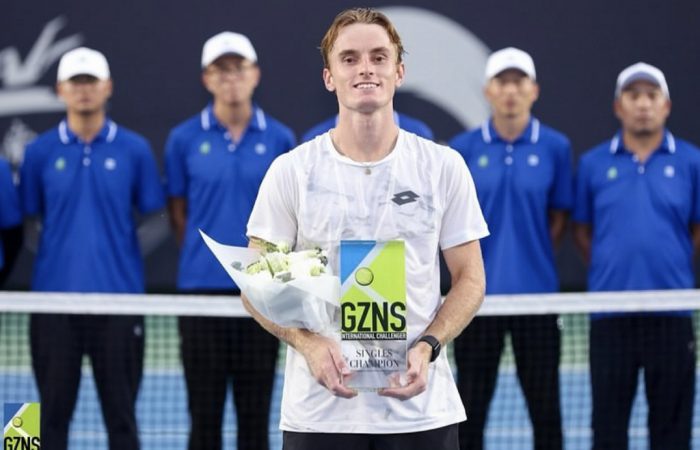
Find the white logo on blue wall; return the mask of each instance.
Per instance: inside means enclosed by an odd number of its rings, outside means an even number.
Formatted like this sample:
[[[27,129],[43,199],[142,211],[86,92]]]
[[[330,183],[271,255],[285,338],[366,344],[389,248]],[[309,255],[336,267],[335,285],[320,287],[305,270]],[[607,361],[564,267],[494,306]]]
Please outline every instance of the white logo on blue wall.
[[[29,45],[10,46],[0,49],[0,117],[30,114],[61,112],[65,109],[64,103],[56,96],[53,84],[40,86],[40,81],[64,53],[81,45],[83,41],[81,34],[74,34],[60,39],[56,37],[66,24],[66,18],[59,16],[46,23],[26,55],[21,56],[19,48],[25,49]],[[10,126],[3,137],[0,146],[4,155],[16,169],[21,164],[26,144],[35,138],[36,133],[17,117],[12,119]]]
[[[448,17],[426,9],[403,6],[392,6],[378,9],[387,15],[400,32],[404,46],[408,51],[404,58],[408,73],[398,92],[412,93],[417,97],[436,105],[456,119],[465,128],[474,128],[487,119],[490,112],[488,104],[483,95],[485,62],[492,51],[480,39],[461,24]]]
[[[20,114],[54,112],[63,111],[65,107],[55,94],[53,86],[41,86],[37,84],[44,75],[64,53],[82,44],[83,38],[79,33],[60,39],[56,38],[59,32],[66,25],[66,18],[59,16],[46,24],[23,62],[18,48],[10,46],[0,50],[0,78],[2,85],[0,92],[0,116],[8,116]]]

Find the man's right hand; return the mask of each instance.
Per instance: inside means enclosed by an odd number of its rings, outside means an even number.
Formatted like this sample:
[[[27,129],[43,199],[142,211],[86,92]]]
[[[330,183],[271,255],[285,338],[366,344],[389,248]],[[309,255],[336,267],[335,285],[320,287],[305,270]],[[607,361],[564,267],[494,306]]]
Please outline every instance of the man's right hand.
[[[302,345],[298,345],[297,349],[305,358],[312,374],[319,384],[320,384],[330,391],[333,395],[344,398],[351,398],[357,396],[357,391],[348,387],[343,384],[343,379],[351,373],[343,356],[338,343],[330,338],[308,332],[305,337]]]

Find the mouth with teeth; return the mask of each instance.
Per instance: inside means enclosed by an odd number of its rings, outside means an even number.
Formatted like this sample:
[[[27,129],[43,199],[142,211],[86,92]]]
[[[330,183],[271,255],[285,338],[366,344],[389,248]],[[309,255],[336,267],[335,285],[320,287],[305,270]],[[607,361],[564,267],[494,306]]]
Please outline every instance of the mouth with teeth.
[[[361,83],[355,84],[354,87],[360,89],[371,89],[379,87],[379,83],[363,82]]]

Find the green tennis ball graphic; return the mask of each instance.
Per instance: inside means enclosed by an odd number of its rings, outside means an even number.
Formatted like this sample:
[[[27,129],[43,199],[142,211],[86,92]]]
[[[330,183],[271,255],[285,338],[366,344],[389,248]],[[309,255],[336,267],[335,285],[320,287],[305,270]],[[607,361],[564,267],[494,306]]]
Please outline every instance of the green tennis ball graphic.
[[[370,285],[373,281],[374,277],[373,272],[369,268],[365,267],[360,267],[362,268],[357,269],[355,273],[355,279],[358,284],[362,286],[366,286]]]

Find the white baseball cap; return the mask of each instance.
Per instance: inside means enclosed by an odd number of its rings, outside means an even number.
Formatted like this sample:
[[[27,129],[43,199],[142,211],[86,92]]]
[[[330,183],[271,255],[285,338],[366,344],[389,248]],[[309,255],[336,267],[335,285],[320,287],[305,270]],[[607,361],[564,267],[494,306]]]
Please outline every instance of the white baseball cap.
[[[615,98],[619,97],[624,89],[633,82],[643,80],[657,85],[668,99],[670,99],[670,95],[667,83],[664,75],[662,71],[656,67],[643,62],[639,62],[624,69],[619,75],[617,79],[615,94]]]
[[[84,47],[80,47],[64,53],[59,62],[57,74],[57,81],[60,82],[68,80],[73,77],[79,75],[89,75],[101,80],[108,80],[110,77],[110,72],[107,60],[103,54],[98,51]]]
[[[491,54],[488,59],[486,64],[485,75],[487,81],[504,71],[510,69],[516,69],[521,71],[534,80],[536,79],[536,74],[534,62],[530,55],[524,51],[513,47],[509,47],[497,51]]]
[[[253,62],[257,62],[257,54],[251,42],[246,36],[239,33],[225,31],[218,34],[208,39],[203,46],[201,64],[203,69],[223,55],[230,54],[238,55]]]

